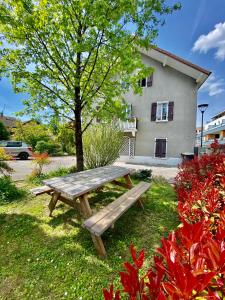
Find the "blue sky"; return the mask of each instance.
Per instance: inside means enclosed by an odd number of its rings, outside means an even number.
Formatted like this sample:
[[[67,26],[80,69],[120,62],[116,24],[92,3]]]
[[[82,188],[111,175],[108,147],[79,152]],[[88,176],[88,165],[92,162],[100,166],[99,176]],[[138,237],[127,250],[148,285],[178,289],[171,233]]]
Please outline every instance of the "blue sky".
[[[182,5],[182,9],[166,17],[166,23],[159,31],[159,35],[156,41],[157,46],[171,52],[203,67],[213,72],[208,81],[198,93],[198,103],[208,103],[209,107],[205,114],[205,120],[210,120],[211,117],[220,111],[225,109],[225,0],[181,0]],[[15,94],[12,89],[11,85],[7,79],[3,79],[0,83],[0,112],[5,105],[5,115],[12,115],[17,111],[23,109],[22,100],[26,98],[24,94]],[[169,0],[168,3],[175,3],[175,0]],[[199,113],[198,118],[197,124],[199,124]]]

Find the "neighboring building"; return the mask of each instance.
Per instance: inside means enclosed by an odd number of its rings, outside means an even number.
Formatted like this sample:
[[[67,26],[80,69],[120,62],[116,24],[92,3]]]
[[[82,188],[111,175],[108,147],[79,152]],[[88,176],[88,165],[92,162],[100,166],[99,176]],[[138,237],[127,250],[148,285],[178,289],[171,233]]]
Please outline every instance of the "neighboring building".
[[[203,146],[208,146],[215,140],[213,139],[217,139],[220,144],[225,144],[225,111],[223,111],[212,117],[212,121],[208,122],[204,127],[203,132]],[[200,144],[200,140],[201,130],[197,135],[196,144],[198,145]]]
[[[13,117],[5,116],[4,115],[2,111],[0,114],[0,121],[3,123],[10,133],[12,133],[13,129],[14,128],[16,127],[16,123],[17,119]]]
[[[172,54],[159,48],[155,48],[147,51],[142,51],[142,58],[144,63],[154,68],[154,74],[148,78],[143,78],[139,84],[143,87],[143,95],[136,95],[131,91],[125,95],[126,102],[130,105],[129,117],[126,122],[121,122],[121,127],[124,132],[124,146],[122,150],[121,157],[122,161],[147,164],[160,164],[175,165],[179,163],[181,159],[181,153],[186,152],[193,152],[193,148],[195,144],[196,128],[197,94],[198,90],[211,73],[204,69]]]

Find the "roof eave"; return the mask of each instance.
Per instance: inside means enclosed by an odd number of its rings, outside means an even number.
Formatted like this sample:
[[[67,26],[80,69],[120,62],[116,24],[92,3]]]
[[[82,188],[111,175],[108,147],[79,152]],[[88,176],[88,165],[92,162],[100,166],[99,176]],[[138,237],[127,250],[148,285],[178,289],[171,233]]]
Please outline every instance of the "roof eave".
[[[168,66],[192,78],[196,81],[197,88],[199,89],[202,85],[205,82],[212,72],[205,69],[179,57],[159,48],[155,47],[152,47],[147,50],[145,49],[141,49],[140,52],[150,57],[155,60],[160,62],[163,66],[164,67]]]

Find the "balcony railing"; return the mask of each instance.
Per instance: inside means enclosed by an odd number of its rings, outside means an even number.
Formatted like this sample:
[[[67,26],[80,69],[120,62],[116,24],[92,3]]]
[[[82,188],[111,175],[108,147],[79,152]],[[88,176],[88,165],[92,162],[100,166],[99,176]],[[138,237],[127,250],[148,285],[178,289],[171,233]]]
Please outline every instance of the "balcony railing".
[[[119,127],[122,131],[127,132],[136,132],[137,130],[137,118],[133,117],[134,118],[131,118],[125,121],[121,121],[120,119],[119,123]]]

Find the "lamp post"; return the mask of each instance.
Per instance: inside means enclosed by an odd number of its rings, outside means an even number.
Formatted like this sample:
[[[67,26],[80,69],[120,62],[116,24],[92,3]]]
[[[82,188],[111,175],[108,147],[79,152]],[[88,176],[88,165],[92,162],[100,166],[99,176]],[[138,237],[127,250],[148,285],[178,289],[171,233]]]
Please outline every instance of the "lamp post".
[[[203,117],[204,113],[208,107],[208,104],[202,104],[198,105],[198,107],[202,115],[201,122],[201,146],[202,148],[203,133]]]

